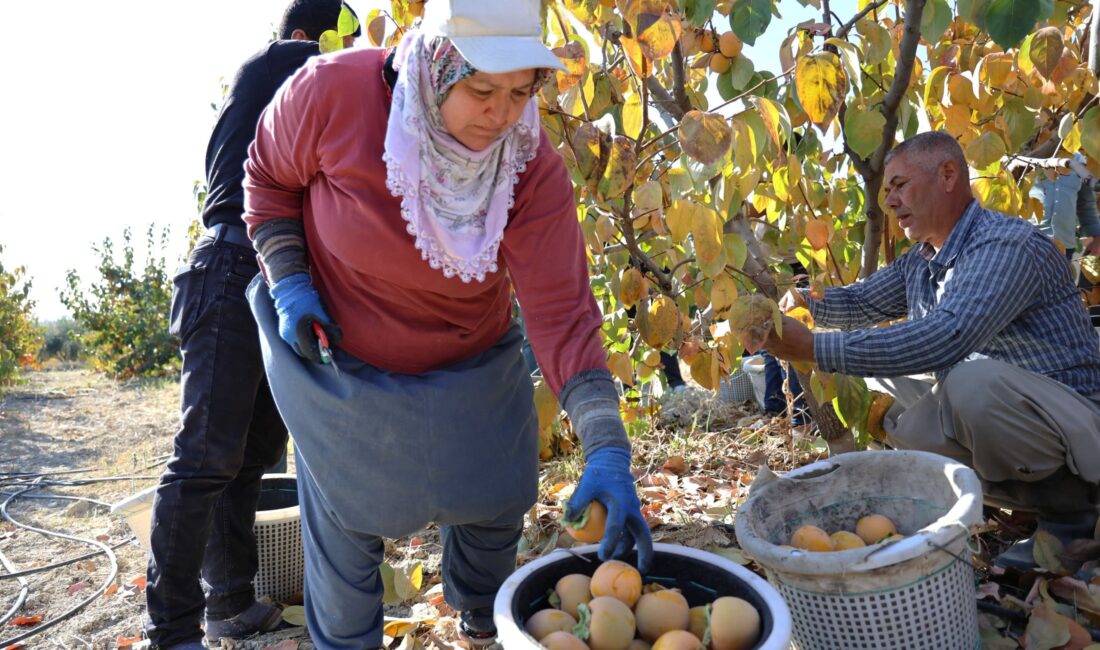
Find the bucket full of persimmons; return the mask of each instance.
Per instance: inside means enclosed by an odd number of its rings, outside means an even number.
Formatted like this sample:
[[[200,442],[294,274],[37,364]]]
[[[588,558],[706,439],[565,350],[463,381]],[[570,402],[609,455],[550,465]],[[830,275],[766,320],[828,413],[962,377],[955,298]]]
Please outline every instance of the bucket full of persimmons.
[[[494,604],[494,618],[504,650],[536,649],[569,650],[787,650],[791,641],[790,611],[774,588],[759,576],[720,556],[688,547],[656,543],[651,567],[643,576],[634,566],[635,554],[604,562],[597,559],[597,545],[560,549],[521,567],[502,585]]]
[[[982,493],[979,479],[971,469],[946,457],[919,451],[866,451],[839,455],[753,485],[749,498],[736,512],[735,530],[743,552],[761,566],[791,609],[794,647],[800,650],[891,649],[970,650],[980,647],[974,572],[970,560],[972,530],[982,522]]]

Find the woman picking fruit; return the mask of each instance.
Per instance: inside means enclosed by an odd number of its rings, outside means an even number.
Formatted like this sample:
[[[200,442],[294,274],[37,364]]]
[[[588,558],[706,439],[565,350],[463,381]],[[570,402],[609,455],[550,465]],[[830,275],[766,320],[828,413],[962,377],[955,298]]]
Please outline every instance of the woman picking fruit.
[[[246,167],[246,216],[268,282],[254,281],[248,293],[260,327],[265,365],[277,404],[295,439],[306,566],[305,607],[310,634],[318,648],[381,646],[383,537],[406,536],[433,521],[442,525],[444,593],[472,643],[485,644],[495,635],[491,607],[496,590],[513,569],[524,514],[536,500],[538,440],[532,388],[520,351],[522,336],[511,318],[511,293],[518,295],[538,362],[584,445],[587,465],[567,510],[578,512],[595,498],[607,506],[608,518],[599,556],[621,555],[637,545],[639,566],[648,564],[652,545],[629,469],[630,449],[600,338],[601,315],[591,293],[571,184],[563,162],[540,128],[534,93],[559,62],[542,42],[538,0],[432,0],[418,29],[408,32],[394,52],[368,48],[340,52],[309,64],[283,87],[262,118]]]

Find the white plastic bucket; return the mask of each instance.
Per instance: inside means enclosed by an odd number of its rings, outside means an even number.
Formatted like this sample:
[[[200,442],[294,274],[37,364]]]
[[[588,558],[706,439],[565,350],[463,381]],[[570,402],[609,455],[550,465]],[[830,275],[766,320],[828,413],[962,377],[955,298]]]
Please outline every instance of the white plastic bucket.
[[[741,368],[749,377],[751,381],[753,395],[759,408],[763,411],[766,397],[766,387],[765,360],[762,354],[742,358]]]
[[[789,609],[775,589],[759,576],[724,558],[701,550],[675,545],[655,543],[653,566],[643,578],[644,582],[658,582],[666,586],[680,588],[691,606],[708,603],[720,596],[737,596],[750,602],[761,615],[762,633],[752,650],[788,650],[791,637],[791,622]],[[574,573],[591,574],[599,563],[596,544],[570,549],[560,549],[525,565],[510,576],[499,590],[494,603],[494,620],[500,641],[506,650],[535,650],[543,647],[523,629],[527,619],[537,611],[548,607],[548,593],[562,576]],[[623,559],[632,563],[636,559],[633,554]]]
[[[260,495],[254,528],[260,565],[254,581],[257,597],[266,596],[277,602],[283,602],[303,590],[304,556],[301,538],[300,514],[296,490],[296,477],[292,474],[267,474],[262,478]],[[156,485],[119,501],[111,507],[111,512],[124,518],[141,546],[150,551],[150,535],[152,519],[152,508]]]
[[[968,543],[972,527],[982,523],[981,483],[972,469],[942,456],[920,451],[871,451],[844,454],[804,467],[752,489],[750,497],[738,510],[735,525],[740,547],[761,566],[791,608],[795,649],[806,650],[874,649],[879,650],[970,650],[980,646],[974,576]],[[829,532],[854,529],[857,518],[872,512],[889,516],[905,539],[847,551],[814,553],[783,546],[800,525],[813,524]]]

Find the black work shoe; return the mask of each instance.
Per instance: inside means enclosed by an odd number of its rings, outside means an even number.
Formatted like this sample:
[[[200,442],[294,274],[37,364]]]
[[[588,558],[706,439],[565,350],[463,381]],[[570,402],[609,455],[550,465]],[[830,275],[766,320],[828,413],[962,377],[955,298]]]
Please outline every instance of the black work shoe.
[[[497,634],[495,629],[491,631],[476,631],[468,627],[465,622],[460,622],[459,631],[460,638],[464,645],[469,648],[487,648],[497,642]]]
[[[269,632],[290,627],[282,618],[282,610],[278,607],[258,602],[254,602],[250,607],[240,614],[228,619],[206,619],[205,632],[205,640],[207,645],[211,647],[217,646],[222,638],[235,639],[245,638],[256,634]]]
[[[1098,510],[1088,510],[1079,512],[1045,516],[1040,514],[1037,521],[1037,529],[1049,533],[1058,539],[1064,546],[1077,539],[1092,539],[1097,525]],[[994,565],[1004,568],[1010,568],[1023,572],[1034,570],[1039,566],[1034,557],[1035,534],[1026,539],[1016,542],[994,559]]]

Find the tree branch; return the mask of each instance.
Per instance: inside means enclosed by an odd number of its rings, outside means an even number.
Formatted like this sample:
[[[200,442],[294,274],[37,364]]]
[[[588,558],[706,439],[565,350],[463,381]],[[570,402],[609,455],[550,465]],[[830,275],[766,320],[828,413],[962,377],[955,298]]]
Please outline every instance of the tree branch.
[[[853,161],[865,182],[867,227],[865,232],[863,256],[860,276],[865,277],[877,270],[879,250],[883,235],[885,217],[878,202],[878,195],[882,185],[885,156],[893,148],[899,119],[898,109],[910,85],[916,51],[921,38],[920,27],[925,0],[906,0],[903,36],[892,82],[883,101],[882,111],[886,119],[881,144],[867,161],[861,161],[857,155],[852,154]],[[845,142],[846,151],[851,151]]]

